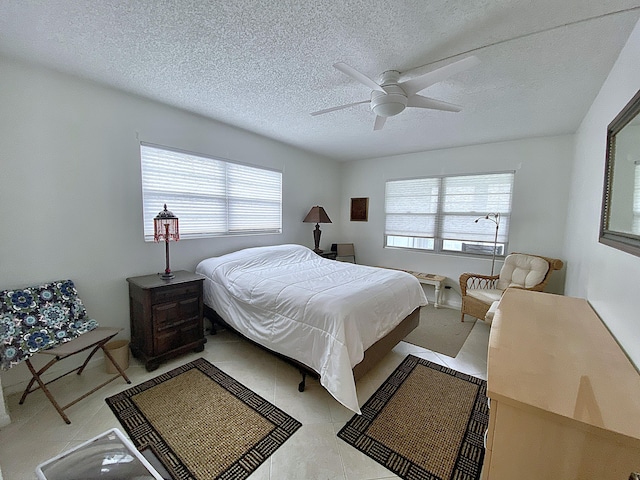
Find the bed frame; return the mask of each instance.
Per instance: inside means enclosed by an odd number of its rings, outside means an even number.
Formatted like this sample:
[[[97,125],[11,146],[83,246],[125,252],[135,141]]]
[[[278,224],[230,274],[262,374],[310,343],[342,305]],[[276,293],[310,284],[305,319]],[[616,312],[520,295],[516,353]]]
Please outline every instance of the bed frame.
[[[354,381],[356,381],[363,377],[370,370],[388,353],[413,330],[418,326],[420,315],[420,306],[404,319],[390,332],[384,337],[380,339],[365,351],[363,360],[353,368]],[[211,334],[216,334],[215,323],[221,325],[255,345],[275,355],[299,369],[302,376],[302,380],[298,387],[299,392],[304,392],[307,374],[318,379],[318,373],[306,365],[290,357],[278,353],[248,338],[233,328],[223,319],[219,315],[215,310],[205,304],[204,307],[204,316],[211,321]]]

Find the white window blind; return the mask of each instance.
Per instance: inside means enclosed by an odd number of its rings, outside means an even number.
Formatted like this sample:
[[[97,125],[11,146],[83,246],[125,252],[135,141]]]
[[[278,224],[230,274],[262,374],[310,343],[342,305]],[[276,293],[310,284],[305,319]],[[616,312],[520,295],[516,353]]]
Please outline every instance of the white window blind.
[[[640,161],[636,161],[634,170],[635,174],[634,182],[633,205],[633,216],[632,233],[636,235],[640,235]]]
[[[436,220],[439,192],[439,178],[421,178],[408,180],[392,181],[387,181],[385,191],[386,235],[431,237],[436,235]]]
[[[212,236],[266,233],[282,233],[282,176],[281,172],[173,150],[141,143],[141,158],[144,230],[145,240],[153,240],[153,219],[163,208],[164,204],[178,217],[181,238],[192,238]]]
[[[513,182],[513,173],[499,173],[499,174],[446,177],[442,178],[444,191],[441,220],[442,224],[441,235],[444,240],[452,240],[486,242],[493,242],[495,237],[495,223],[482,219],[476,223],[475,219],[488,213],[500,213],[500,225],[498,237],[498,243],[506,243],[508,238]]]
[[[439,251],[471,252],[483,254],[492,254],[496,230],[494,222],[481,218],[478,222],[474,220],[489,213],[500,213],[500,224],[498,234],[498,253],[504,253],[508,239],[514,172],[492,174],[436,177],[386,181],[385,198],[385,211],[386,217],[385,246],[412,248]]]

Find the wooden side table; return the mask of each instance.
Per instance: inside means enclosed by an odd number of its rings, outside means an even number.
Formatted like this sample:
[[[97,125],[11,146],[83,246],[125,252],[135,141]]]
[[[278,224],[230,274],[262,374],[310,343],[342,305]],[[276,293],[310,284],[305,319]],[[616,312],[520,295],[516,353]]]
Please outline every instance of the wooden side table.
[[[131,350],[133,355],[143,361],[148,371],[155,370],[161,362],[190,351],[203,352],[205,342],[203,320],[203,277],[187,271],[175,271],[173,279],[163,280],[159,274],[127,278],[129,289],[131,336]]]
[[[442,291],[441,288],[443,283],[446,279],[446,277],[441,275],[424,273],[411,271],[407,271],[416,277],[420,283],[425,284],[431,285],[435,287],[435,298],[434,307],[439,308],[441,304],[441,295]]]
[[[332,260],[336,260],[337,254],[337,252],[335,251],[325,251],[321,253],[318,253],[319,256]]]
[[[426,284],[431,285],[435,287],[435,298],[434,307],[439,308],[441,304],[441,295],[442,291],[441,288],[443,283],[446,279],[446,277],[441,275],[411,271],[402,269],[398,269],[390,267],[380,267],[385,268],[403,271],[412,275],[422,284]]]

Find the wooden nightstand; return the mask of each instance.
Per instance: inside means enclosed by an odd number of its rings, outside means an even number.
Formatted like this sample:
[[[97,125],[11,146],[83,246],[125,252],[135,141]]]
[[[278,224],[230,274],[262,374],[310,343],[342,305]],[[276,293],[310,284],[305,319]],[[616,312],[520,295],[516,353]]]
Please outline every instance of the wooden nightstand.
[[[321,253],[318,253],[318,255],[324,258],[330,259],[332,260],[336,260],[337,252],[335,251],[325,251]]]
[[[155,370],[161,362],[190,351],[202,352],[205,344],[203,321],[203,276],[185,271],[176,271],[172,280],[163,280],[159,274],[127,278],[129,289],[131,335],[131,350],[133,355],[143,361],[148,371]]]

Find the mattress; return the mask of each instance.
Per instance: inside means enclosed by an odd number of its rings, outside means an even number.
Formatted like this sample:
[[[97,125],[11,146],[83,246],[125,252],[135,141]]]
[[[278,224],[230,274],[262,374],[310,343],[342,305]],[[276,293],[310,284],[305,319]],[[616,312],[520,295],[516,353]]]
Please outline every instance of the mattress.
[[[363,358],[365,350],[392,330],[415,309],[428,303],[421,285],[415,277],[404,272],[335,261],[322,258],[309,249],[299,245],[279,245],[277,246],[249,248],[221,256],[205,259],[198,264],[196,272],[204,276],[204,302],[218,313],[229,325],[248,338],[276,352],[294,359],[316,371],[324,388],[339,402],[356,413],[360,412],[352,370]]]

